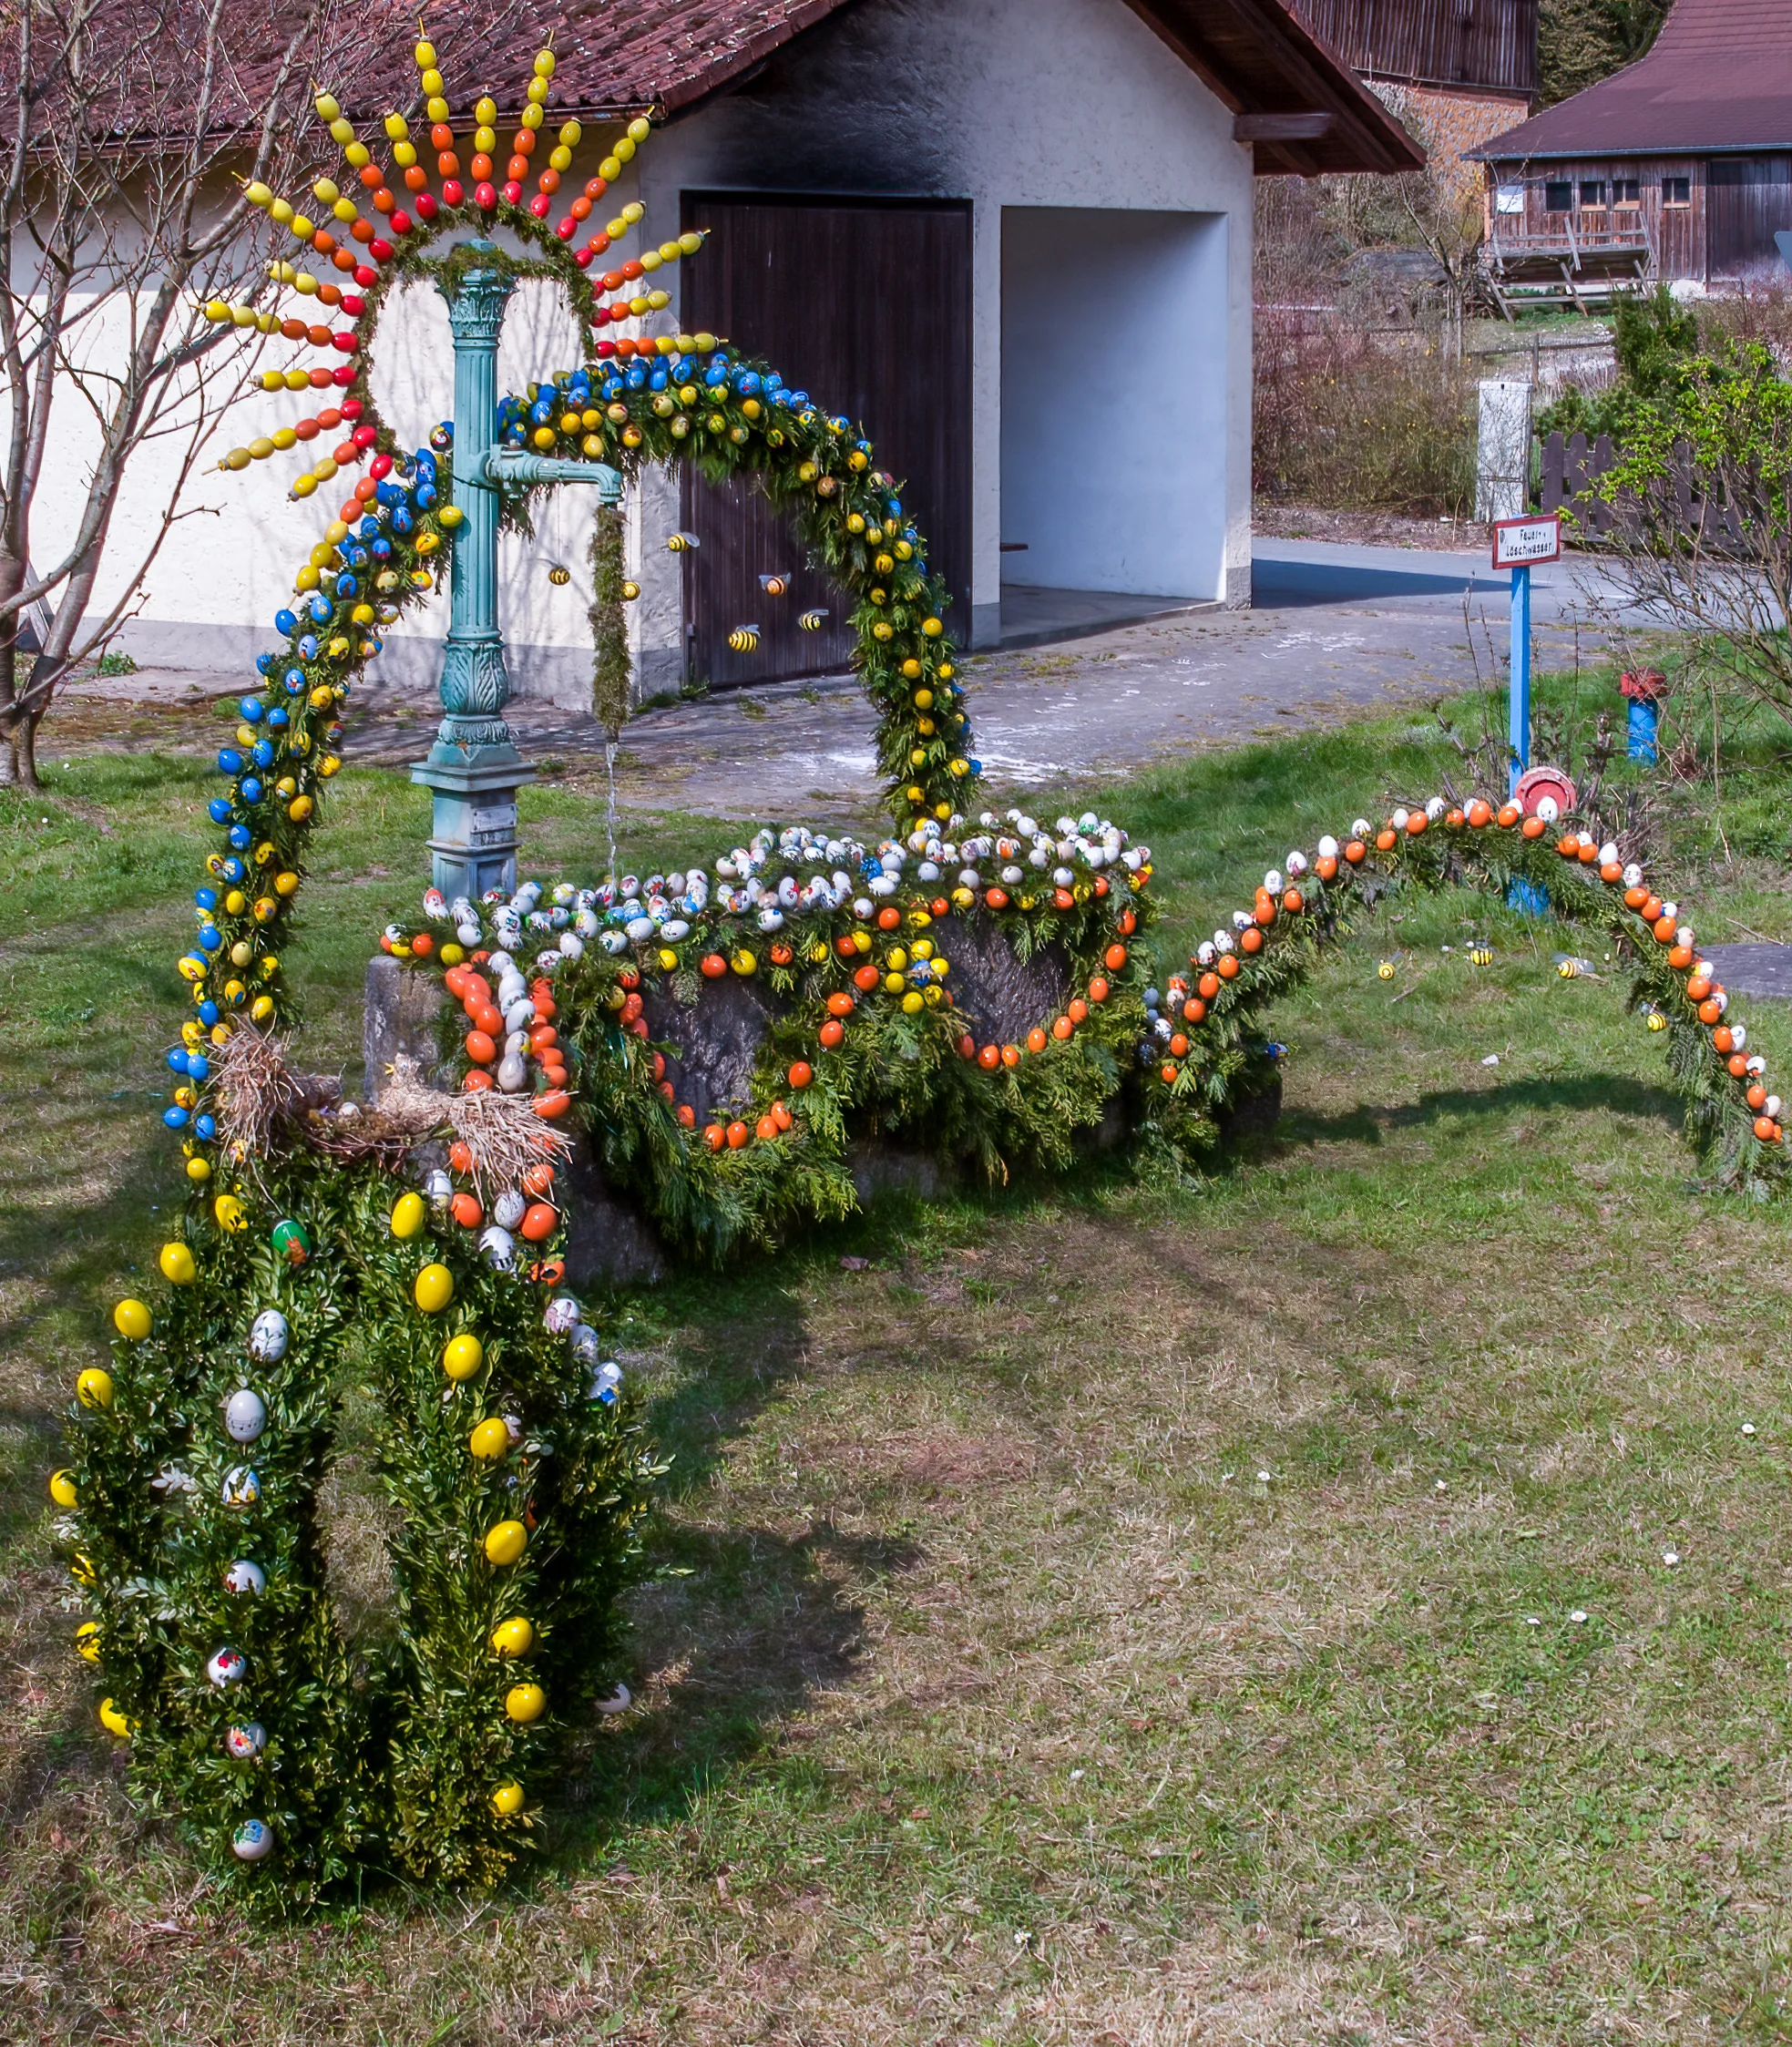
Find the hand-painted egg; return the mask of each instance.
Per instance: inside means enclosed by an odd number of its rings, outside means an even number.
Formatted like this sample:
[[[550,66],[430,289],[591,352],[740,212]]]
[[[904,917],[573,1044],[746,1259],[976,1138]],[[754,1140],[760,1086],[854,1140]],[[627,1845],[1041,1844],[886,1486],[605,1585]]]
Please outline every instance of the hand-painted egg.
[[[479,1250],[493,1269],[507,1274],[514,1271],[515,1244],[511,1232],[494,1224],[484,1231],[479,1240]]]
[[[274,1839],[271,1828],[261,1818],[250,1818],[240,1824],[233,1833],[231,1841],[232,1852],[239,1860],[249,1862],[260,1860],[271,1852]]]
[[[550,1302],[543,1315],[544,1325],[552,1335],[566,1335],[579,1325],[581,1305],[574,1296],[562,1295]]]
[[[455,1190],[453,1179],[445,1171],[438,1168],[431,1170],[425,1177],[423,1192],[433,1209],[445,1210],[452,1200]]]
[[[265,1430],[267,1420],[266,1406],[261,1397],[251,1389],[243,1387],[229,1396],[224,1407],[224,1426],[227,1433],[235,1442],[246,1444],[257,1441]]]
[[[224,1739],[225,1753],[233,1759],[242,1761],[253,1760],[264,1751],[268,1738],[265,1727],[258,1720],[233,1725],[228,1728]]]
[[[514,1231],[523,1219],[527,1204],[525,1197],[516,1190],[507,1190],[497,1197],[493,1209],[494,1221],[498,1226]]]
[[[271,1234],[271,1242],[275,1254],[295,1268],[302,1266],[309,1260],[312,1253],[311,1240],[302,1225],[294,1219],[283,1219],[276,1223]]]
[[[496,1070],[496,1080],[500,1091],[510,1094],[518,1094],[528,1087],[528,1070],[527,1059],[518,1053],[511,1052],[505,1055],[499,1061]]]
[[[632,1695],[627,1684],[619,1682],[613,1694],[596,1702],[597,1711],[607,1716],[613,1716],[628,1711],[632,1704]]]
[[[259,1363],[271,1365],[279,1363],[286,1354],[290,1341],[290,1325],[283,1314],[274,1309],[267,1309],[258,1315],[251,1329],[248,1346],[250,1356]]]
[[[226,1645],[219,1648],[207,1662],[206,1670],[208,1680],[216,1688],[223,1689],[241,1683],[247,1676],[248,1665],[246,1657],[235,1648]]]
[[[238,1559],[226,1569],[223,1579],[225,1589],[234,1594],[260,1595],[265,1589],[266,1582],[265,1574],[259,1565],[249,1560]]]
[[[220,1499],[223,1505],[237,1510],[256,1507],[261,1499],[261,1483],[258,1472],[249,1466],[236,1466],[227,1472],[220,1485]]]
[[[514,1615],[498,1623],[490,1635],[490,1645],[494,1653],[502,1657],[516,1657],[527,1655],[534,1646],[535,1632],[529,1621],[521,1615]]]

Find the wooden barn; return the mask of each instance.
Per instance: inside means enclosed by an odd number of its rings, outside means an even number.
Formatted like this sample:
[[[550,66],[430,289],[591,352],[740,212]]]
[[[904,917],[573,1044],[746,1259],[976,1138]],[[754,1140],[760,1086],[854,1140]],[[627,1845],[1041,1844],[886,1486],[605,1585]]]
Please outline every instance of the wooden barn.
[[[1474,150],[1487,169],[1487,250],[1490,277],[1507,305],[1540,296],[1584,304],[1609,297],[1613,289],[1660,280],[1715,287],[1778,268],[1775,234],[1792,228],[1792,0],[1677,0],[1652,50],[1634,64]]]
[[[1421,132],[1435,165],[1471,205],[1480,188],[1481,171],[1467,154],[1525,118],[1537,94],[1539,0],[1295,0],[1301,18],[1334,48],[1390,107]]]

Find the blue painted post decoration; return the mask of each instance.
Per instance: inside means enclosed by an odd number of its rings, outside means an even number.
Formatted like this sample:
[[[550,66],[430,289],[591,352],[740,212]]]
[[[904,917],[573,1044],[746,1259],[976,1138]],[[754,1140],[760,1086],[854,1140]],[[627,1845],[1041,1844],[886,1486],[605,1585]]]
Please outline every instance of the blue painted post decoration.
[[[513,893],[517,885],[517,793],[534,775],[518,752],[503,712],[510,691],[497,615],[497,540],[504,484],[518,486],[576,481],[595,483],[605,504],[619,502],[623,478],[608,465],[556,460],[501,451],[497,445],[496,351],[515,280],[497,268],[467,271],[451,292],[445,287],[455,351],[455,498],[464,516],[452,555],[450,620],[439,686],[445,715],[428,757],[412,768],[412,780],[434,791],[432,883],[451,900],[463,896],[475,902],[489,889]],[[496,254],[495,244],[476,240],[468,248]]]
[[[1623,673],[1620,683],[1621,693],[1628,701],[1628,757],[1641,764],[1653,767],[1658,761],[1660,699],[1666,693],[1667,681],[1664,671],[1647,669]]]

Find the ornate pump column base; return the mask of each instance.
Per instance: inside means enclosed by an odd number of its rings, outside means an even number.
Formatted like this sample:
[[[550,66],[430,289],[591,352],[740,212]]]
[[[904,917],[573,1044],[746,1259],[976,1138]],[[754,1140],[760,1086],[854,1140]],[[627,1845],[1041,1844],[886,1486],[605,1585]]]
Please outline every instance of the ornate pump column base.
[[[447,298],[455,350],[455,500],[466,516],[451,558],[451,619],[439,689],[445,715],[427,758],[412,768],[412,780],[434,792],[432,881],[450,900],[462,894],[475,900],[489,889],[513,892],[517,885],[517,792],[533,775],[517,752],[503,712],[509,689],[497,603],[499,492],[486,471],[496,425],[496,351],[514,280],[499,270],[467,271]]]

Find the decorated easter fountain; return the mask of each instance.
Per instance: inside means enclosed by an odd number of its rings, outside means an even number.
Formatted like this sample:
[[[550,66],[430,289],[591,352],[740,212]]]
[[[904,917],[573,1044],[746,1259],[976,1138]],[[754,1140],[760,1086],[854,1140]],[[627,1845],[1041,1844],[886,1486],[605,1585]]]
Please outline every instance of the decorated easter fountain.
[[[163,1118],[183,1154],[189,1197],[153,1296],[117,1304],[112,1364],[78,1376],[55,1530],[87,1607],[73,1646],[94,1665],[99,1721],[128,1745],[136,1795],[179,1816],[201,1858],[251,1899],[285,1909],[385,1868],[419,1881],[494,1882],[528,1843],[565,1735],[619,1693],[619,1611],[658,1469],[633,1387],[565,1277],[581,1171],[649,1222],[668,1255],[712,1261],[854,1209],[853,1146],[871,1139],[988,1178],[1062,1169],[1103,1122],[1192,1158],[1276,1074],[1265,1013],[1343,935],[1367,875],[1543,888],[1558,912],[1605,927],[1640,957],[1635,996],[1668,1035],[1674,1074],[1729,1180],[1772,1192],[1784,1182],[1779,1104],[1684,919],[1619,847],[1562,815],[1565,791],[1524,803],[1435,795],[1291,852],[1173,972],[1154,955],[1152,853],[1093,810],[1044,818],[985,804],[957,663],[923,536],[856,427],[707,334],[654,333],[671,299],[651,277],[701,251],[693,234],[599,270],[641,220],[634,204],[594,229],[594,208],[650,130],[638,120],[569,204],[559,189],[581,135],[570,121],[536,169],[554,58],[541,54],[501,184],[493,103],[481,101],[465,178],[433,49],[417,46],[437,189],[403,118],[386,120],[393,184],[331,97],[317,101],[371,206],[320,179],[323,225],[263,188],[249,194],[295,242],[276,280],[341,326],[219,304],[214,318],[317,346],[328,366],[264,376],[263,389],[314,393],[320,410],[231,454],[231,468],[301,446],[295,502],[362,472],[301,568],[220,769],[181,977],[190,995]],[[667,873],[517,881],[516,790],[527,774],[507,732],[494,561],[499,521],[538,490],[594,486],[596,702],[616,725],[627,677],[618,496],[643,465],[692,461],[712,476],[752,474],[850,601],[893,826],[882,838],[766,825]],[[453,592],[441,733],[417,775],[435,793],[434,876],[420,914],[381,941],[414,1033],[365,1106],[302,1070],[284,953],[357,673],[448,568]],[[390,1507],[394,1639],[353,1665],[329,1597],[316,1504],[349,1382],[372,1397],[374,1466]],[[397,282],[427,277],[447,297],[456,347],[456,422],[406,451],[382,421],[367,376],[381,302]],[[586,336],[580,364],[496,403],[493,362],[505,301],[523,277],[557,284]]]

